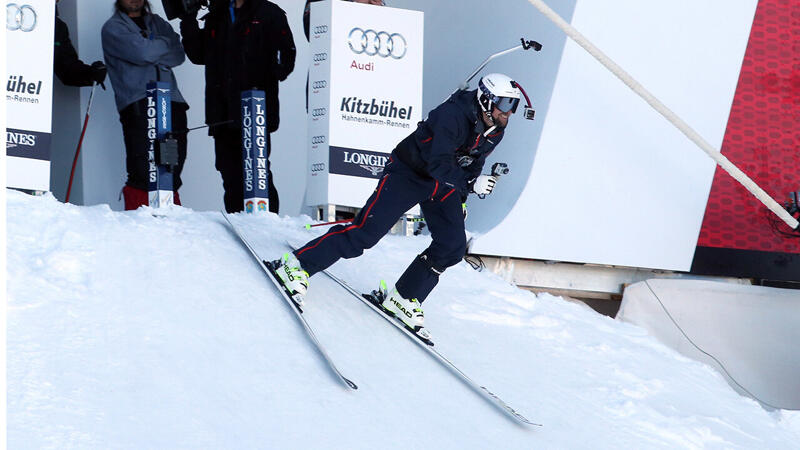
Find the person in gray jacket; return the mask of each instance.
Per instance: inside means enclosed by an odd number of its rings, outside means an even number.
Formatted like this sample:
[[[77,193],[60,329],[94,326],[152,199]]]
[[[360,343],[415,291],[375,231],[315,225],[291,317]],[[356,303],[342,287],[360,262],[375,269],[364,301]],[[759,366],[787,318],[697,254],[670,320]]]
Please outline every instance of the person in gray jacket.
[[[186,157],[186,133],[182,131],[187,129],[186,113],[188,106],[179,90],[172,68],[184,63],[185,55],[179,36],[165,20],[152,12],[148,0],[115,0],[115,13],[107,20],[102,29],[102,47],[122,126],[126,151],[127,180],[123,190],[126,211],[148,204],[148,176],[149,170],[146,107],[146,84],[151,81],[169,81],[172,85],[172,130],[177,132],[179,161],[174,173],[174,203],[179,204],[178,188],[182,185],[180,176]]]

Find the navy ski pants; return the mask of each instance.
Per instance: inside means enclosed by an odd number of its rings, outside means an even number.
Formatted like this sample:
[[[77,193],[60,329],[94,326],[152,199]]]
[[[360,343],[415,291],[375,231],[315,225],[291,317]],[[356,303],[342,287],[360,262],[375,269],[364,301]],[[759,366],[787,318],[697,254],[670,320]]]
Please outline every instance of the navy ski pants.
[[[376,189],[350,225],[335,225],[324,235],[311,241],[294,252],[303,268],[311,275],[327,268],[341,258],[353,258],[362,255],[364,250],[373,247],[391,228],[405,212],[415,205],[419,204],[432,237],[432,244],[413,261],[394,285],[404,298],[417,298],[421,303],[437,284],[440,275],[446,268],[456,264],[462,259],[466,251],[466,240],[460,195],[452,189],[443,187],[433,179],[420,177],[400,162],[390,162],[386,167],[386,173],[379,181]]]

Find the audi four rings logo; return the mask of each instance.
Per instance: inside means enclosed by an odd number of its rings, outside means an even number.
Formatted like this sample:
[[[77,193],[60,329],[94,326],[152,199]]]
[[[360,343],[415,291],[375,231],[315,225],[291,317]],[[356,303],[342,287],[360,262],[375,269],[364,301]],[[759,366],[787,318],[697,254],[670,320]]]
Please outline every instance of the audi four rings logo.
[[[319,62],[326,61],[327,59],[327,53],[316,53],[315,55],[314,53],[313,60],[315,62]]]
[[[348,44],[351,50],[357,54],[365,54],[371,56],[379,56],[384,58],[391,57],[395,59],[400,59],[404,57],[408,48],[406,39],[399,33],[390,33],[383,31],[377,31],[370,29],[366,30],[359,28],[353,28],[348,37]]]
[[[311,173],[324,171],[326,166],[325,163],[316,163],[311,165]]]
[[[312,88],[315,89],[322,89],[327,87],[327,81],[323,80],[319,80],[321,81],[316,81],[312,83]]]
[[[326,25],[323,25],[319,26],[315,26],[314,29],[314,34],[318,34],[317,35],[326,33],[328,30],[328,26]]]
[[[317,144],[321,144],[325,143],[326,140],[324,135],[320,135],[316,136],[313,136],[311,139],[311,143],[316,145]]]
[[[29,32],[35,29],[37,24],[37,14],[31,5],[19,5],[15,3],[8,3],[6,8],[7,16],[7,22],[6,27],[8,31],[18,31]]]
[[[319,117],[324,116],[327,112],[327,108],[316,108],[312,110],[312,116],[315,117]]]

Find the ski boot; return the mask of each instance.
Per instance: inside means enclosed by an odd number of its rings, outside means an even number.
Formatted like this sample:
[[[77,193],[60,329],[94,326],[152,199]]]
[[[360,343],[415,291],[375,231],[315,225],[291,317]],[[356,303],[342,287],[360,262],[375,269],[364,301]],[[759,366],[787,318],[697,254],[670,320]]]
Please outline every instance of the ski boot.
[[[281,283],[284,289],[301,310],[304,305],[304,300],[308,287],[308,273],[302,267],[293,253],[285,253],[282,258],[273,262],[272,265],[273,272]]]
[[[381,285],[378,291],[373,294],[380,300],[379,307],[387,314],[400,320],[410,332],[428,345],[433,345],[430,334],[424,326],[424,314],[420,303],[416,298],[410,299],[404,299],[394,287],[391,291],[388,290],[384,281],[381,281]]]

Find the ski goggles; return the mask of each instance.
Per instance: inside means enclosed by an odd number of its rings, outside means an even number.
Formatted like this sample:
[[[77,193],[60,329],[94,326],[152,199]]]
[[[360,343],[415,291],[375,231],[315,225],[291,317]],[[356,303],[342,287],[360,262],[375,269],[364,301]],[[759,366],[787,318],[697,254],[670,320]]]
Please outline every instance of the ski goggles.
[[[519,104],[520,100],[519,98],[503,97],[495,97],[494,106],[499,110],[504,113],[510,112],[515,113]]]

